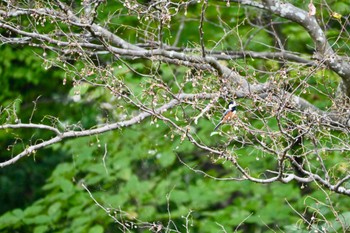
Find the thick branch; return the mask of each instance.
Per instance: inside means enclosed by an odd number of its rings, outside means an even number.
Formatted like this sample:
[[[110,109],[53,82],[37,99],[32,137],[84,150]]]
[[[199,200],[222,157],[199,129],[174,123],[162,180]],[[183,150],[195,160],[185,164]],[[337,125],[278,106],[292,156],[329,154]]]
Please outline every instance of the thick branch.
[[[0,129],[6,129],[11,128],[15,129],[22,128],[27,128],[46,129],[54,132],[58,135],[48,140],[45,140],[40,143],[30,146],[20,153],[12,158],[4,162],[0,163],[0,168],[13,164],[23,157],[31,154],[36,152],[37,150],[59,142],[63,140],[63,139],[89,136],[97,134],[101,134],[106,132],[125,127],[139,123],[153,114],[146,112],[142,112],[134,117],[128,120],[114,123],[112,124],[107,124],[97,128],[79,131],[72,131],[62,132],[58,129],[50,126],[39,124],[34,124],[30,123],[26,124],[23,123],[19,124],[7,124],[0,126]],[[174,99],[168,103],[155,110],[155,114],[162,113],[175,106],[181,103],[182,100],[204,99],[208,99],[213,98],[213,94],[202,93],[200,94],[179,94],[176,99]]]
[[[315,44],[316,50],[321,60],[342,78],[343,83],[344,87],[341,88],[344,92],[346,96],[350,97],[350,65],[349,61],[342,59],[342,57],[335,53],[332,48],[328,41],[324,32],[318,23],[315,17],[309,16],[307,12],[287,2],[283,2],[278,0],[264,1],[266,3],[262,4],[251,0],[234,0],[234,2],[238,2],[242,4],[256,7],[262,9],[268,10],[272,13],[284,18],[288,19],[301,25],[309,34]]]

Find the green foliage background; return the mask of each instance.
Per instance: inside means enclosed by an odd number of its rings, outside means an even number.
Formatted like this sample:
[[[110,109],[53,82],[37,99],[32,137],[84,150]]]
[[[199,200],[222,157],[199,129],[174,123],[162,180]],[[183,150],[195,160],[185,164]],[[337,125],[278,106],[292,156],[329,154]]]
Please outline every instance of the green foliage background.
[[[183,163],[216,177],[230,177],[236,174],[233,166],[222,160],[215,161],[212,157],[178,136],[163,122],[148,119],[134,126],[101,135],[69,140],[39,151],[33,156],[0,170],[0,232],[123,232],[121,226],[101,208],[97,205],[81,184],[86,185],[95,200],[108,209],[110,215],[116,217],[122,222],[133,222],[138,226],[133,232],[148,231],[151,226],[145,223],[161,223],[171,229],[186,232],[186,223],[191,232],[219,232],[224,229],[228,232],[264,232],[268,231],[307,232],[311,229],[341,230],[340,223],[335,222],[335,216],[341,216],[344,225],[350,218],[349,197],[336,195],[323,190],[316,184],[304,185],[296,183],[276,183],[265,185],[244,181],[218,181],[188,168]],[[104,102],[118,107],[118,103],[111,95],[96,88],[86,87],[81,92],[82,100],[77,102],[71,100],[75,90],[68,74],[54,67],[48,69],[37,54],[43,54],[41,50],[3,45],[0,49],[0,77],[2,113],[7,112],[15,113],[22,122],[49,123],[52,115],[64,122],[88,127],[98,124],[99,120],[121,112],[118,108],[107,110],[101,107]],[[254,41],[247,46],[246,50],[265,51],[266,47],[261,43],[272,44],[272,40],[264,31],[260,32],[247,24],[239,26],[239,34],[232,33],[219,45],[226,50],[240,48],[239,40],[255,35]],[[130,41],[137,41],[137,36],[131,27],[138,25],[137,17],[127,17],[125,10],[118,4],[109,3],[100,7],[99,22],[105,22],[109,12],[120,11],[120,15],[111,21],[119,34]],[[209,5],[205,18],[216,23],[218,11],[228,24],[227,31],[244,20],[247,11],[251,11],[250,17],[256,19],[261,17],[261,12],[234,6],[229,11]],[[288,48],[307,54],[312,43],[305,31],[297,25],[286,23],[282,31],[289,36]],[[271,166],[271,157],[257,152],[248,147],[239,150],[239,161],[253,171],[262,171]],[[1,161],[9,157],[7,147],[14,143],[14,138],[38,139],[52,136],[41,131],[22,131],[0,132]],[[197,29],[200,5],[196,4],[188,7],[185,19],[188,20],[180,42],[184,46],[191,40],[194,46],[199,42],[197,33],[193,33],[193,28]],[[230,62],[242,74],[253,78],[254,68],[270,70],[279,69],[278,63],[251,59]],[[337,76],[321,70],[307,80],[309,84],[325,91],[336,86]],[[209,138],[214,124],[203,118],[197,126],[197,132],[208,144],[215,145],[221,142],[220,136]],[[148,83],[128,72],[125,67],[117,73],[134,89],[141,93]],[[207,45],[220,40],[225,33],[216,24],[206,24],[204,30]],[[331,105],[329,98],[313,90],[303,96],[323,109]],[[173,43],[181,16],[172,19],[171,28],[165,32],[166,43]],[[326,154],[326,162],[335,164],[334,173],[342,172],[349,164],[337,164],[336,157],[349,155]],[[133,61],[132,66],[143,73],[153,68],[149,62]],[[171,83],[174,67],[163,66],[161,70],[164,80]],[[335,10],[345,14],[343,5],[350,7],[346,0],[334,3]],[[309,219],[313,216],[315,220],[310,226],[301,222],[298,213],[302,213]],[[300,72],[292,75],[291,87],[298,85]],[[340,25],[330,19],[333,28],[329,32],[330,36],[337,32]],[[186,69],[179,68],[176,74],[180,79],[185,76]],[[1,123],[8,121],[8,114],[1,114]],[[35,99],[37,110],[32,117]],[[112,66],[117,70],[121,64],[116,63]],[[65,86],[62,81],[68,76],[68,81]],[[187,90],[197,91],[190,85]],[[333,229],[329,228],[329,222],[333,222]],[[300,71],[308,74],[309,68]],[[106,61],[112,59],[107,56]],[[258,121],[251,123],[258,125]]]

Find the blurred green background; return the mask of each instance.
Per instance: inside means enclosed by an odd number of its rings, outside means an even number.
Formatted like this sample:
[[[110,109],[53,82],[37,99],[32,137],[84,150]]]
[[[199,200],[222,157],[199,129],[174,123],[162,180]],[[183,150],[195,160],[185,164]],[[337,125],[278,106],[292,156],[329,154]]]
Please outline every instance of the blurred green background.
[[[122,225],[135,225],[129,232],[147,232],[156,229],[152,224],[161,224],[168,229],[161,232],[306,232],[313,230],[324,232],[342,231],[350,219],[350,206],[349,197],[331,193],[316,184],[276,183],[263,185],[247,181],[223,181],[214,179],[190,169],[201,170],[215,177],[235,177],[237,173],[233,165],[214,158],[185,140],[165,123],[149,118],[128,128],[89,137],[66,140],[39,151],[10,166],[0,169],[0,232],[128,232]],[[0,50],[0,85],[1,123],[18,121],[48,124],[61,122],[61,127],[67,125],[88,128],[106,121],[115,122],[121,114],[136,114],[138,110],[126,104],[127,111],[119,109],[120,102],[107,91],[96,87],[80,86],[80,100],[74,100],[73,74],[56,67],[47,65],[40,57],[43,53],[41,49],[24,46],[1,45]],[[206,10],[205,41],[207,48],[213,48],[220,39],[219,50],[243,48],[241,42],[253,38],[243,49],[255,51],[267,51],[268,45],[275,46],[271,35],[244,22],[248,19],[260,25],[272,19],[277,20],[282,24],[281,31],[288,39],[287,48],[302,54],[311,55],[313,44],[307,33],[301,27],[252,8],[244,8],[233,3],[229,9],[224,3],[212,3]],[[301,95],[322,109],[331,106],[331,101],[326,93],[334,91],[338,81],[337,76],[327,70],[319,70],[309,77],[310,67],[290,64],[290,88],[296,88],[304,79],[312,87]],[[110,31],[117,30],[118,35],[131,42],[139,42],[138,31],[147,27],[156,32],[157,22],[146,23],[141,16],[141,26],[136,16],[130,16],[121,4],[108,1],[99,8],[97,22],[106,23],[111,12],[118,12],[118,17],[111,17]],[[192,46],[198,48],[199,38],[197,33],[201,4],[192,4],[173,17],[169,28],[164,31],[164,42],[172,44],[182,21],[186,22],[177,46]],[[23,145],[38,140],[50,138],[52,134],[39,130],[0,130],[0,160],[4,161],[23,149]],[[250,79],[261,82],[269,78],[269,74],[254,76],[257,69],[272,72],[280,70],[280,62],[246,58],[226,63]],[[237,151],[241,164],[248,166],[253,175],[272,167],[274,158],[248,147]],[[136,76],[112,56],[106,55],[98,58],[115,69],[115,75],[121,78],[139,95],[148,86],[148,81]],[[323,16],[329,39],[335,41],[345,55],[349,48],[342,46],[348,40],[340,34],[342,23],[329,16]],[[206,144],[214,146],[223,143],[224,139],[217,135],[213,137],[209,136],[213,128],[213,122],[204,118],[195,126],[196,133]],[[186,83],[187,68],[161,65],[159,72],[166,83],[176,90],[176,85],[171,81],[175,75],[179,82]],[[349,153],[330,152],[324,162],[334,164],[332,172],[335,176],[346,172],[349,166],[343,159]],[[149,61],[135,60],[128,64],[143,74],[155,68]],[[206,80],[197,87],[186,84],[185,89],[194,93],[199,92],[205,85],[218,90],[217,82],[206,76]],[[344,15],[345,8],[350,9],[348,1],[328,1],[333,10]],[[89,66],[78,60],[70,64],[79,69]],[[306,9],[305,1],[295,1],[295,4]],[[48,58],[56,59],[56,54],[46,51]],[[39,30],[51,30],[52,25],[46,24]],[[259,124],[259,120],[251,120],[252,125]],[[105,210],[96,205],[94,199],[103,206]],[[215,122],[221,115],[215,112]],[[308,219],[309,225],[301,219]],[[325,15],[330,9],[324,9]],[[90,193],[82,185],[86,185]]]

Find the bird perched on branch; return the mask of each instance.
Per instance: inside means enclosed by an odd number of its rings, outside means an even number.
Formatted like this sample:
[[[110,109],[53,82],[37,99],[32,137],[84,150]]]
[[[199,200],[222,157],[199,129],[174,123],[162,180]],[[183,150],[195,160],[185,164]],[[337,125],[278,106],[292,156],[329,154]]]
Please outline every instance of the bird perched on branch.
[[[229,122],[234,118],[236,117],[236,109],[237,105],[235,101],[230,101],[228,107],[224,113],[220,121],[216,126],[214,129],[215,132],[221,125]]]

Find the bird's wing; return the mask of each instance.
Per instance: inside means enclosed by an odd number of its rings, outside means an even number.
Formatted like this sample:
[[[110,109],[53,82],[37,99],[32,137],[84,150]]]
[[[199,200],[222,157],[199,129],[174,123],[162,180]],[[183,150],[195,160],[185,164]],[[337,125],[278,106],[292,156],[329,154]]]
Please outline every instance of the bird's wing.
[[[215,126],[214,131],[216,131],[223,122],[224,119],[226,115],[230,110],[225,110],[225,112],[224,112],[222,117],[217,125]]]
[[[230,110],[225,110],[221,119],[220,120],[221,124],[222,122],[223,121],[225,117],[228,113]]]

